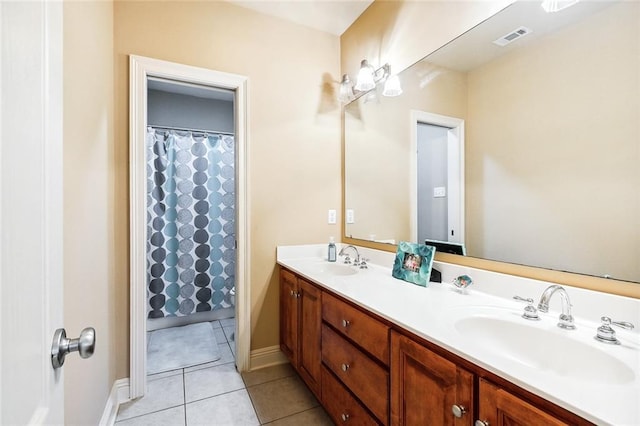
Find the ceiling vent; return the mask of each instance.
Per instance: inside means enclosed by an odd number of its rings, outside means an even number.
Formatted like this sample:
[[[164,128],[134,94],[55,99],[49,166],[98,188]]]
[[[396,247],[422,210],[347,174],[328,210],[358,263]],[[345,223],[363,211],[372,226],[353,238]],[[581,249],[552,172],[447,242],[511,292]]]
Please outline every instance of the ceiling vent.
[[[498,39],[493,41],[493,43],[499,46],[505,46],[518,39],[532,32],[532,30],[523,26],[518,28],[503,36]]]

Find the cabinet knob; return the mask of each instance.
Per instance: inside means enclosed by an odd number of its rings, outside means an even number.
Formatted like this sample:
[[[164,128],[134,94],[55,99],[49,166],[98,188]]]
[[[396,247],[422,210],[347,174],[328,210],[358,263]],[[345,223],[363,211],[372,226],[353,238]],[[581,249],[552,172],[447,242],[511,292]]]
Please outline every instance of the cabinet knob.
[[[350,367],[349,364],[342,364],[341,367],[342,371],[346,372],[349,368]]]
[[[452,412],[455,417],[460,418],[466,413],[466,410],[464,406],[455,404],[452,407]]]
[[[341,417],[343,421],[344,422],[348,421],[350,417],[349,414],[343,413],[341,416]]]
[[[476,420],[474,424],[474,426],[488,426],[491,424],[488,421],[484,420]]]
[[[346,328],[347,327],[350,325],[350,321],[345,319],[343,319],[342,322],[342,326]]]
[[[295,293],[292,289],[290,292],[291,297],[292,295],[293,297]]]

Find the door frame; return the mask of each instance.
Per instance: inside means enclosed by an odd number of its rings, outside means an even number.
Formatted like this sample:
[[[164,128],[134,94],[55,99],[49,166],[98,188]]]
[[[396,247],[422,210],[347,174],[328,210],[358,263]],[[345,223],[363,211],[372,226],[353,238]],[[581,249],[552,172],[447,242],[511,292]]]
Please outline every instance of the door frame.
[[[465,229],[465,178],[464,169],[465,159],[464,120],[459,118],[441,115],[418,110],[410,110],[410,148],[409,183],[410,231],[411,241],[417,241],[418,234],[417,207],[418,201],[417,168],[418,124],[422,123],[449,128],[447,148],[448,166],[447,192],[448,206],[448,242],[464,243]],[[452,228],[455,232],[453,237],[450,235]],[[451,182],[457,182],[459,185],[451,185]]]
[[[237,242],[236,261],[236,367],[240,372],[248,370],[250,366],[250,288],[249,249],[248,161],[248,77],[232,74],[130,54],[130,143],[129,147],[130,173],[130,378],[129,387],[131,399],[143,396],[146,388],[146,355],[147,343],[146,322],[147,318],[146,189],[146,169],[145,146],[147,123],[147,77],[154,77],[233,90],[235,94],[235,102],[236,186],[236,238]]]

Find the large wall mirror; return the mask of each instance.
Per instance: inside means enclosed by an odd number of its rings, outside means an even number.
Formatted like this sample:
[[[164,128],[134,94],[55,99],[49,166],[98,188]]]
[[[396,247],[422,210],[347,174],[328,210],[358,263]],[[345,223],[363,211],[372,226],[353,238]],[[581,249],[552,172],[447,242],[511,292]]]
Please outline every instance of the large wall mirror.
[[[583,1],[557,13],[545,13],[538,1],[513,4],[399,74],[404,93],[397,97],[383,97],[379,88],[346,105],[344,120],[344,179],[345,237],[387,244],[431,238],[465,244],[467,256],[640,283],[640,2]]]

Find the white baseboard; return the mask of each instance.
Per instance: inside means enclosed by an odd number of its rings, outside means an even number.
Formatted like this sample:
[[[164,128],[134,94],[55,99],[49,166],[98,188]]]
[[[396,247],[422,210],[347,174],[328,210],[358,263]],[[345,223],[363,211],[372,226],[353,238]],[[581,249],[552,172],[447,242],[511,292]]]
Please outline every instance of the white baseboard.
[[[283,364],[290,362],[284,354],[283,354],[278,345],[250,351],[250,371],[274,365]]]
[[[99,424],[101,426],[113,426],[115,422],[119,406],[121,404],[129,401],[129,378],[123,378],[115,381],[113,385]]]

